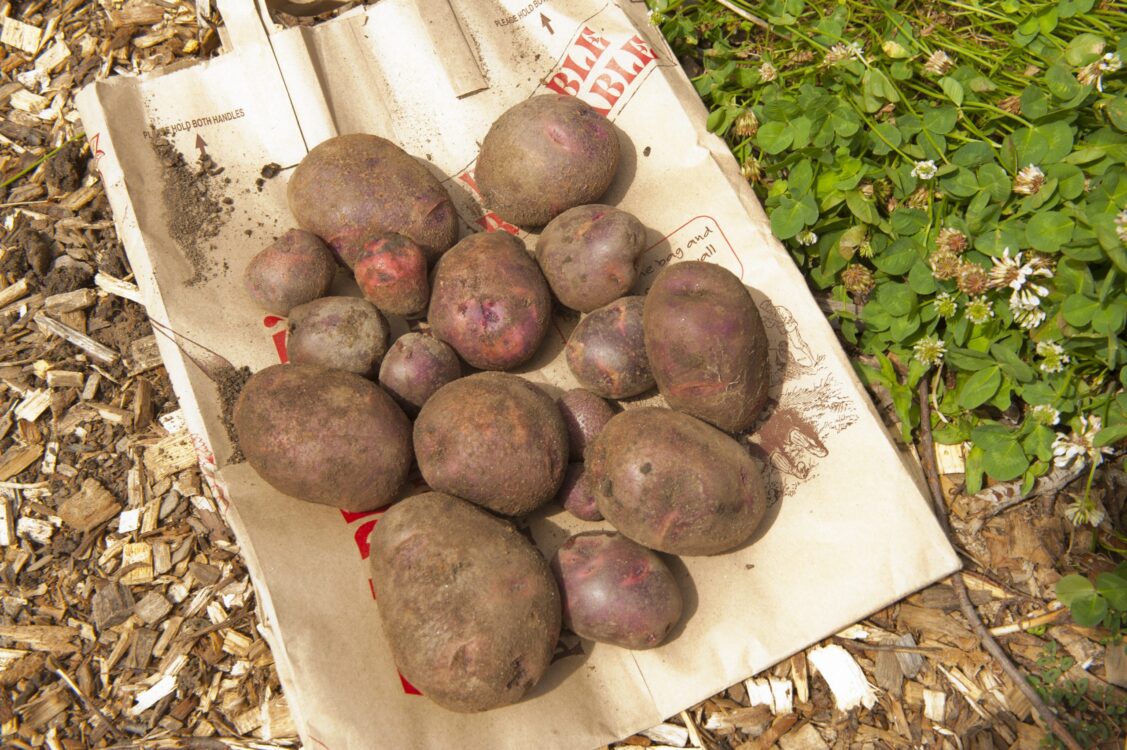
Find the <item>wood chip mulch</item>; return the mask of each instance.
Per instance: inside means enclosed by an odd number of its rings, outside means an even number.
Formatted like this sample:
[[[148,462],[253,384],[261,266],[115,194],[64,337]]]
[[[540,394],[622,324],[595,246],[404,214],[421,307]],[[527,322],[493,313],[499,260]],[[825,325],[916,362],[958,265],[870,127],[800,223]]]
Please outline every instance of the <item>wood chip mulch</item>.
[[[142,72],[219,51],[218,19],[209,2],[178,0],[0,2],[0,382],[0,748],[274,748],[300,745],[267,645],[259,633],[254,591],[234,539],[202,478],[96,174],[91,165],[72,96],[86,83],[119,72]],[[963,614],[952,581],[942,582],[894,604],[849,629],[615,747],[687,747],[743,750],[849,748],[1040,748],[1048,734],[1028,701],[985,650]],[[1019,502],[1013,487],[999,487],[972,498],[961,493],[961,456],[942,449],[939,468],[955,542],[967,566],[961,577],[980,617],[1024,673],[1039,683],[1082,748],[1125,748],[1127,659],[1100,630],[1077,627],[1055,597],[1054,583],[1067,572],[1097,573],[1115,565],[1094,542],[1127,529],[1124,474],[1109,464],[1091,486],[1108,514],[1102,529],[1073,527],[1061,510],[1083,488],[1084,478]]]

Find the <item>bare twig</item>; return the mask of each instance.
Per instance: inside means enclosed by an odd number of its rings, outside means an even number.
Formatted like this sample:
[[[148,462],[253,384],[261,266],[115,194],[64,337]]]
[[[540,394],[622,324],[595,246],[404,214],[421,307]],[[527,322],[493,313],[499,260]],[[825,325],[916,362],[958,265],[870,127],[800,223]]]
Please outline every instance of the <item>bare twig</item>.
[[[127,736],[116,728],[106,715],[98,708],[56,661],[50,654],[47,658],[47,664],[66,684],[85,706],[105,724],[111,734],[118,739],[123,739]]]
[[[1072,736],[1068,729],[1037,693],[1009,656],[986,628],[970,599],[965,583],[960,575],[953,575],[951,579],[961,610],[984,649],[996,659],[1005,673],[1018,688],[1050,730],[1069,750],[1082,750],[1082,746]],[[917,392],[920,405],[920,457],[937,520],[949,538],[953,536],[938,477],[933,440],[930,425],[930,405],[928,397],[929,378],[921,378]]]
[[[716,0],[719,4],[748,21],[764,29],[764,30],[778,34],[779,32],[771,27],[766,21],[737,6],[728,0]]]

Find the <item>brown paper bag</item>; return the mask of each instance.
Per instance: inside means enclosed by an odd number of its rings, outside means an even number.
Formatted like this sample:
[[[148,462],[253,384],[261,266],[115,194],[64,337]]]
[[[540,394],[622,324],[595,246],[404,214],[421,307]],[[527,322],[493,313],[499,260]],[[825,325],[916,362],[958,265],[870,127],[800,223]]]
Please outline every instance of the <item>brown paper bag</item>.
[[[117,77],[85,88],[78,103],[133,268],[160,338],[161,351],[207,472],[221,496],[254,580],[267,636],[305,746],[312,748],[432,748],[588,748],[614,741],[655,724],[957,569],[958,562],[796,268],[770,232],[768,221],[723,142],[706,131],[706,111],[640,2],[595,0],[384,0],[317,26],[278,31],[256,2],[232,0],[221,5],[233,51],[197,66],[143,78]],[[241,290],[241,270],[252,255],[292,225],[284,189],[289,170],[315,144],[337,133],[368,132],[392,138],[442,177],[463,218],[463,232],[514,229],[480,206],[472,177],[478,145],[494,118],[517,101],[546,90],[580,97],[612,118],[621,133],[624,163],[605,200],[637,215],[651,235],[637,291],[642,292],[662,265],[686,259],[707,259],[740,274],[764,314],[771,340],[772,388],[768,417],[748,439],[771,481],[772,507],[757,541],[734,553],[673,563],[686,595],[686,619],[665,646],[638,652],[566,638],[551,669],[527,698],[516,705],[476,715],[452,714],[415,695],[401,679],[384,646],[367,567],[367,537],[381,513],[350,514],[302,503],[274,493],[245,463],[234,463],[222,413],[233,392],[228,363],[257,370],[280,359],[285,321],[257,312]],[[556,393],[576,385],[559,353],[574,319],[561,319],[540,354],[520,372]],[[530,521],[546,555],[585,523],[548,508]],[[193,165],[203,155],[211,173],[194,175]],[[337,291],[356,294],[355,285],[342,276]]]

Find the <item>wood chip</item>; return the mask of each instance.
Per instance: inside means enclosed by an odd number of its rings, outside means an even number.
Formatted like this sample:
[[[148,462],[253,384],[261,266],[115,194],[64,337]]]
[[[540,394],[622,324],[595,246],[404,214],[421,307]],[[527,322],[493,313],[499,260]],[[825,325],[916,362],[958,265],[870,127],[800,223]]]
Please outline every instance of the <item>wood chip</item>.
[[[56,653],[69,653],[79,649],[73,642],[78,636],[79,632],[76,628],[64,626],[38,625],[0,625],[0,637],[11,639],[19,643],[25,644],[32,650]]]
[[[84,481],[80,491],[69,497],[59,509],[59,517],[70,526],[84,532],[91,531],[116,516],[122,507],[110,492],[103,487],[96,479],[89,478]]]
[[[11,500],[5,493],[0,493],[0,545],[5,547],[10,546],[16,543],[15,518]]]
[[[35,54],[38,50],[42,33],[41,29],[13,18],[7,17],[2,19],[2,30],[0,30],[0,43],[16,48],[29,54]]]
[[[154,575],[151,547],[146,541],[124,545],[122,552],[122,568],[130,568],[121,578],[121,582],[128,585],[152,582]]]
[[[140,305],[144,306],[144,302],[139,289],[135,284],[131,283],[102,272],[98,272],[95,276],[94,280],[95,286],[106,292],[132,301]]]
[[[813,724],[806,723],[779,738],[778,743],[781,750],[829,750],[829,746]]]
[[[93,305],[97,299],[97,292],[90,287],[48,296],[44,301],[44,307],[47,312],[55,315],[87,309]]]
[[[154,685],[137,696],[135,705],[130,709],[129,713],[134,716],[138,716],[165,697],[172,694],[176,688],[176,677],[172,675],[164,675]]]
[[[147,448],[144,453],[144,462],[146,470],[154,482],[197,465],[198,458],[189,433],[183,431],[163,438],[157,443]]]
[[[28,295],[30,288],[26,276],[0,290],[0,309]]]
[[[161,366],[163,362],[155,335],[149,335],[133,341],[130,348],[130,372],[135,375],[152,369]]]
[[[39,312],[34,316],[33,320],[49,333],[60,337],[84,351],[91,357],[102,364],[109,365],[113,364],[119,357],[118,353],[103,345],[86,335],[49,317],[44,312]]]
[[[50,405],[51,401],[51,394],[49,390],[44,388],[29,391],[15,408],[14,414],[17,419],[33,422],[37,420]]]
[[[679,725],[667,723],[663,723],[656,726],[641,733],[642,735],[655,742],[673,747],[682,748],[687,745],[689,738],[689,731],[684,727]]]
[[[173,610],[173,605],[162,595],[154,590],[144,596],[135,606],[134,611],[146,624],[151,625],[161,621]]]
[[[0,455],[0,481],[6,481],[17,475],[32,465],[38,462],[44,451],[44,445],[22,445],[16,444]]]
[[[49,543],[54,533],[55,528],[50,522],[40,519],[25,516],[18,519],[16,531],[18,537],[32,541],[40,545],[44,545]]]
[[[798,721],[798,716],[794,714],[786,714],[780,716],[773,721],[768,729],[761,735],[737,746],[734,750],[768,750],[783,736],[787,734]]]
[[[133,614],[135,603],[132,593],[127,587],[119,583],[113,582],[105,585],[96,592],[92,600],[92,611],[95,627],[100,631],[121,624]]]
[[[853,657],[842,647],[834,644],[813,649],[808,654],[808,660],[827,682],[834,697],[835,704],[839,710],[845,711],[858,706],[869,708],[875,705],[877,696],[873,686],[868,683],[864,673]]]
[[[940,723],[944,721],[946,706],[946,694],[940,691],[925,689],[923,693],[924,711],[924,715],[933,722]]]

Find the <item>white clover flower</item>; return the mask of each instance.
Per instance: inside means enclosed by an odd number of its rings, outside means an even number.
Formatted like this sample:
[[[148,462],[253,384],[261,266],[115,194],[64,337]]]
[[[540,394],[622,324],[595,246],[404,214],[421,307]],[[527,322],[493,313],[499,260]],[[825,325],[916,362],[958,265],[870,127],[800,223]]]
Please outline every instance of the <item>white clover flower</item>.
[[[1041,425],[1050,427],[1059,424],[1060,412],[1050,405],[1043,404],[1032,406],[1029,410],[1029,415],[1036,422]]]
[[[946,352],[945,343],[934,335],[929,335],[921,338],[913,347],[914,358],[925,365],[930,366],[939,364],[942,360]]]
[[[1076,526],[1087,524],[1096,527],[1100,525],[1106,517],[1106,513],[1093,497],[1086,500],[1079,499],[1069,504],[1063,511],[1066,518]]]
[[[1102,92],[1102,76],[1103,72],[1100,66],[1100,62],[1097,61],[1081,67],[1077,70],[1076,77],[1079,83],[1084,86],[1095,84],[1096,88]]]
[[[1116,72],[1122,68],[1123,64],[1122,60],[1117,52],[1110,52],[1104,54],[1098,63],[1102,71],[1106,73],[1112,73]]]
[[[949,318],[955,315],[958,309],[958,305],[953,295],[945,291],[937,294],[934,302],[937,314],[941,317],[945,318]]]
[[[967,304],[965,310],[966,317],[971,323],[978,324],[982,324],[994,317],[992,302],[983,296],[975,296]]]
[[[912,176],[925,181],[933,179],[936,175],[938,170],[934,160],[925,160],[923,161],[917,161],[911,171]]]
[[[1001,258],[991,258],[993,266],[989,275],[989,287],[994,288],[1009,287],[1013,292],[1011,299],[1011,305],[1014,297],[1019,295],[1025,300],[1024,307],[1030,307],[1038,305],[1041,299],[1049,295],[1049,289],[1043,285],[1031,280],[1033,276],[1051,278],[1055,275],[1051,263],[1041,256],[1032,256],[1028,262],[1023,261],[1023,253],[1019,252],[1010,257],[1010,249],[1005,247]]]
[[[1096,448],[1093,443],[1095,437],[1102,427],[1102,421],[1097,415],[1080,416],[1080,431],[1072,431],[1069,435],[1057,434],[1052,447],[1054,458],[1054,463],[1057,467],[1066,468],[1070,466],[1079,458],[1083,456],[1097,466],[1102,463],[1103,453],[1110,453],[1110,447]]]
[[[1010,297],[1009,304],[1015,322],[1024,329],[1030,330],[1040,325],[1046,319],[1046,314],[1040,307],[1040,298],[1027,290],[1013,292]]]
[[[1045,176],[1042,170],[1036,165],[1030,164],[1021,169],[1016,176],[1013,187],[1013,192],[1026,195],[1032,195],[1038,193],[1045,181]]]
[[[838,63],[851,58],[864,61],[863,48],[856,40],[848,43],[838,43],[832,46],[825,56],[825,64],[830,65]]]
[[[944,50],[935,50],[929,57],[924,66],[925,71],[933,75],[938,76],[944,75],[951,70],[955,61]]]
[[[761,81],[765,83],[776,80],[778,73],[774,65],[768,61],[764,61],[758,69]]]
[[[818,236],[813,230],[803,230],[797,234],[795,239],[800,245],[807,246],[813,246],[818,240]]]
[[[1116,229],[1116,233],[1121,242],[1127,244],[1127,208],[1118,213],[1114,221]]]
[[[1040,369],[1049,374],[1061,372],[1070,361],[1069,355],[1065,353],[1063,348],[1055,342],[1042,341],[1037,343],[1036,348],[1036,353],[1044,359],[1039,365]]]

